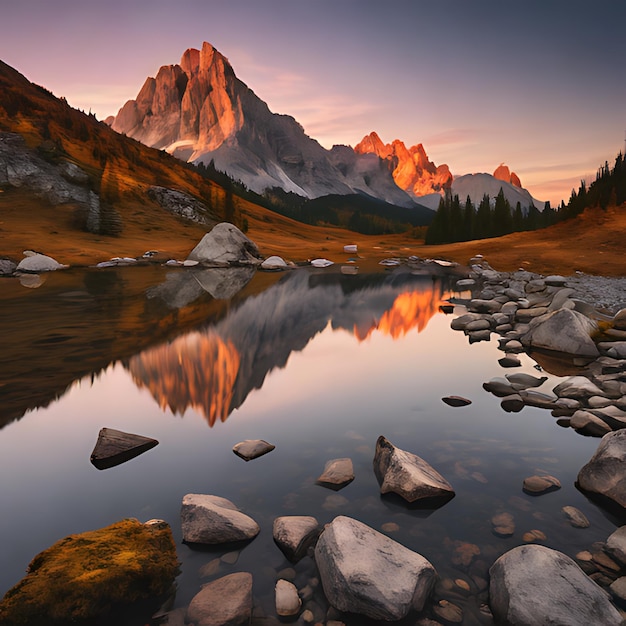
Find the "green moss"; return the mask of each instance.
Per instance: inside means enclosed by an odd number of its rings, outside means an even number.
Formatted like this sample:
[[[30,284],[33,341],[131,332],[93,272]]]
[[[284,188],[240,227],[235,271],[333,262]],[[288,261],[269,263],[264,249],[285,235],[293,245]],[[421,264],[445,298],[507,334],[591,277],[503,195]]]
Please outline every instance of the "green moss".
[[[23,625],[35,626],[86,622],[100,617],[121,606],[164,595],[171,588],[178,569],[175,545],[168,524],[145,525],[136,520],[128,519],[97,530],[66,537],[36,556],[29,566],[27,576],[8,592],[0,604],[0,623],[6,626]]]

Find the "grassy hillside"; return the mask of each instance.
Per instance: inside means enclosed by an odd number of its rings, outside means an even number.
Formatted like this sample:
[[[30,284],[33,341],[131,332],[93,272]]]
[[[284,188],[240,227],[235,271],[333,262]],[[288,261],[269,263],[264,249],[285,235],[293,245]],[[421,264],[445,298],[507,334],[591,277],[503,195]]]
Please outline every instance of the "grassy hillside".
[[[623,258],[623,242],[626,237],[626,206],[588,209],[573,219],[539,231],[516,233],[499,238],[427,247],[412,234],[363,235],[340,228],[305,225],[236,196],[230,201],[224,188],[202,176],[174,158],[118,134],[92,116],[73,109],[44,89],[34,85],[13,69],[0,61],[0,131],[20,132],[32,149],[74,162],[89,173],[92,188],[114,207],[121,220],[121,233],[116,237],[89,233],[76,227],[73,217],[75,207],[63,205],[53,207],[37,198],[26,188],[0,188],[0,255],[20,260],[24,249],[34,249],[71,264],[90,264],[116,256],[139,256],[148,249],[158,249],[175,258],[185,258],[208,228],[176,217],[159,206],[147,196],[147,190],[152,184],[182,190],[208,205],[217,221],[227,219],[241,226],[247,224],[248,236],[256,242],[264,255],[278,254],[289,260],[300,261],[321,256],[340,262],[347,258],[342,245],[358,244],[362,267],[387,256],[441,257],[464,263],[474,254],[481,253],[498,269],[506,270],[524,267],[537,272],[570,274],[577,270],[593,274],[626,275],[626,265]]]

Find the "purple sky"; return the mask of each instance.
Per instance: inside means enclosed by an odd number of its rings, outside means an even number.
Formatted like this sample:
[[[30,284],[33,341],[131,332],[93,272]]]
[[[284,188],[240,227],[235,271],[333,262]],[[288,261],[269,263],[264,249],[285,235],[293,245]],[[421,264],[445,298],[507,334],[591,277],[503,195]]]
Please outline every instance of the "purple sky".
[[[584,177],[591,183],[598,167],[624,149],[626,126],[626,4],[621,0],[603,2],[575,0],[397,0],[390,2],[363,0],[109,0],[105,2],[62,0],[20,0],[3,9],[0,58],[33,81],[68,99],[70,105],[95,113],[99,120],[116,113],[125,101],[136,96],[146,77],[155,75],[160,65],[178,63],[184,50],[210,42],[229,59],[238,77],[275,111],[295,116],[307,133],[328,148],[337,143],[355,145],[374,129],[386,143],[398,138],[409,146],[421,142],[435,164],[447,163],[455,175],[493,171],[502,161],[515,171],[535,198],[559,204]]]

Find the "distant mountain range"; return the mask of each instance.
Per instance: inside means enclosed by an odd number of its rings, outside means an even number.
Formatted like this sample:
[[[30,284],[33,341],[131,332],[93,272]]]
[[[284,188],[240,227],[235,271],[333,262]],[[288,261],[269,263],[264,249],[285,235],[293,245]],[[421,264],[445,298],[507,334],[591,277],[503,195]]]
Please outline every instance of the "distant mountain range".
[[[448,165],[436,165],[430,161],[422,144],[407,148],[401,140],[385,145],[375,132],[370,133],[355,147],[340,145],[328,150],[306,134],[300,124],[291,116],[272,113],[265,102],[237,78],[228,60],[206,41],[200,51],[192,48],[185,51],[179,64],[162,66],[155,77],[147,78],[136,99],[127,101],[115,116],[105,120],[113,129],[152,147],[162,149],[185,161],[210,164],[260,194],[275,187],[309,198],[331,195],[363,194],[402,207],[413,207],[416,203],[436,210],[440,195],[447,189],[456,187]],[[472,201],[479,202],[484,193],[496,196],[503,181],[507,196],[511,188],[521,187],[518,177],[501,165],[492,176],[482,173],[472,186]],[[521,206],[528,206],[531,196],[526,192]],[[484,192],[475,188],[485,182]]]

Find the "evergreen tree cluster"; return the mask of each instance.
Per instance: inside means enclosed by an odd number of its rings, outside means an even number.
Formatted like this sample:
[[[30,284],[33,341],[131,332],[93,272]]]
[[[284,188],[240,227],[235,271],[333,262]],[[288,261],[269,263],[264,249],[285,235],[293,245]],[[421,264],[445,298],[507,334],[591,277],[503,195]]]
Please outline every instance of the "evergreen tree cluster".
[[[476,208],[468,194],[465,203],[461,203],[458,195],[452,196],[448,194],[441,200],[434,218],[427,231],[425,240],[425,244],[439,244],[497,237],[513,232],[532,230],[550,225],[556,221],[557,215],[547,201],[543,211],[539,211],[532,203],[528,208],[522,208],[519,201],[513,209],[501,188],[493,203],[489,195],[485,194]]]
[[[626,202],[626,160],[621,151],[616,158],[614,168],[609,167],[608,161],[598,169],[595,180],[588,189],[583,179],[577,191],[573,189],[568,204],[561,206],[559,212],[561,219],[567,219],[582,213],[586,207],[598,207],[605,209],[609,206],[619,206]]]

